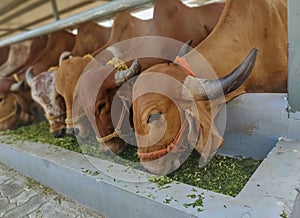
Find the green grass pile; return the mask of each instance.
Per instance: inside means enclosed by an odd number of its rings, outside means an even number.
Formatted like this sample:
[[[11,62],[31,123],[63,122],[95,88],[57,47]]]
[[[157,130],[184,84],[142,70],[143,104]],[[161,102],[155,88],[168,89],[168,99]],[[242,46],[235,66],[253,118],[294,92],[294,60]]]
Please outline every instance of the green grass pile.
[[[198,167],[199,155],[197,152],[192,152],[191,154],[184,164],[177,170],[166,177],[157,177],[157,179],[150,179],[159,184],[169,183],[172,181],[178,181],[197,187],[199,187],[227,195],[236,196],[244,186],[259,165],[261,161],[254,160],[249,158],[232,158],[216,155],[212,159],[207,165],[201,168]],[[120,155],[113,158],[101,153],[97,145],[86,145],[87,149],[83,146],[79,146],[76,139],[72,137],[54,138],[49,132],[49,126],[47,122],[39,122],[41,123],[34,124],[17,129],[3,132],[2,134],[9,135],[15,140],[30,141],[41,143],[48,143],[77,152],[88,154],[113,161],[131,167],[140,168],[138,163],[139,159],[137,155],[137,148],[132,146],[127,146],[126,150]]]

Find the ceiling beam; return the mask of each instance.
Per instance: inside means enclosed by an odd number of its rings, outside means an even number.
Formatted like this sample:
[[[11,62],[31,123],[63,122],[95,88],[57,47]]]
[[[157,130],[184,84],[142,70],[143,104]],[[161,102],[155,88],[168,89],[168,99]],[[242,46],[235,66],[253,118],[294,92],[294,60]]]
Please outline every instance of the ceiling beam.
[[[80,13],[58,21],[46,25],[35,29],[28,32],[17,35],[4,40],[0,41],[0,47],[1,47],[15,43],[33,38],[38,36],[47,34],[79,24],[87,21],[92,20],[99,18],[106,18],[110,16],[119,12],[131,9],[149,3],[151,3],[155,0],[117,0],[119,1],[114,1],[107,3],[86,11]]]

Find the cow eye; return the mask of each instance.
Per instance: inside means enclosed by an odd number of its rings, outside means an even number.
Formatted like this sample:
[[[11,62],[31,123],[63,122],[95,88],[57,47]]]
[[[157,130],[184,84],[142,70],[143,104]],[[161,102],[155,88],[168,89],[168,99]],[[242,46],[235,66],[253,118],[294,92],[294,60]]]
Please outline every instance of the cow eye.
[[[147,122],[148,123],[152,123],[152,122],[160,119],[161,117],[161,113],[154,113],[156,114],[152,114],[148,117]]]
[[[4,98],[0,98],[0,103],[4,102]]]
[[[100,104],[99,104],[98,108],[98,112],[100,112],[105,108],[106,104],[105,102]]]

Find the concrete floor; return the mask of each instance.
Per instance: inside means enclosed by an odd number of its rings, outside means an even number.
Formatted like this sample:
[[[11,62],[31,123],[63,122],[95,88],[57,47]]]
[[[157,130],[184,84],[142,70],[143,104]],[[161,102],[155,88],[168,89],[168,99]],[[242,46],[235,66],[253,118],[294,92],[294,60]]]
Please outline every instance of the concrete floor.
[[[0,164],[0,217],[6,218],[9,217],[31,217],[29,218],[38,217],[85,217],[104,218],[104,216],[69,199],[40,184],[29,178],[2,164]]]

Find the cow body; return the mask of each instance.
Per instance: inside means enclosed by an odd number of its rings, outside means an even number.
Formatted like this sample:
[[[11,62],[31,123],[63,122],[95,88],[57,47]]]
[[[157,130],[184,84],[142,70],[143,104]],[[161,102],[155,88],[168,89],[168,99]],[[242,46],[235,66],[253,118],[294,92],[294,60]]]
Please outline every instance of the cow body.
[[[286,0],[266,0],[262,1],[248,0],[228,0],[220,19],[212,33],[192,51],[183,56],[184,61],[171,64],[163,64],[152,66],[140,75],[134,85],[133,92],[133,119],[141,161],[145,168],[154,173],[164,175],[178,168],[186,156],[185,151],[195,148],[201,155],[202,165],[206,163],[222,144],[222,139],[214,123],[214,119],[223,104],[239,94],[246,92],[286,92],[287,66],[287,51]],[[238,88],[235,81],[224,90],[224,99],[219,92],[218,98],[204,98],[203,93],[212,91],[211,82],[203,79],[226,78],[227,74],[236,68],[254,46],[259,50],[255,66],[249,78]],[[185,136],[178,141],[175,140],[183,127],[184,119],[188,121]],[[187,72],[195,72],[197,78],[187,74]],[[173,151],[174,139],[178,144]]]

